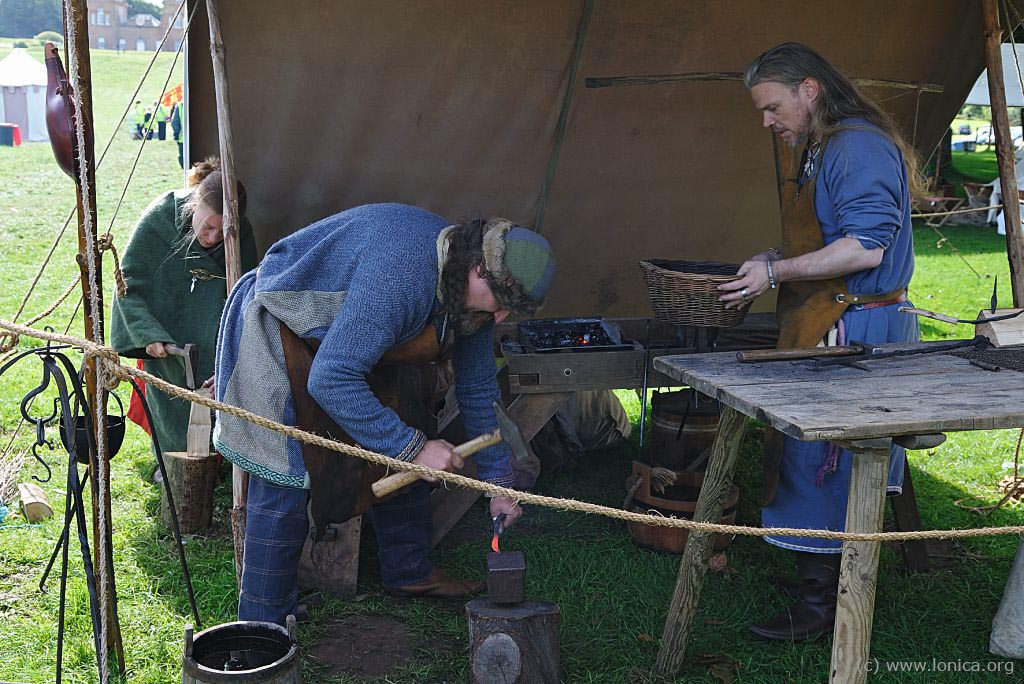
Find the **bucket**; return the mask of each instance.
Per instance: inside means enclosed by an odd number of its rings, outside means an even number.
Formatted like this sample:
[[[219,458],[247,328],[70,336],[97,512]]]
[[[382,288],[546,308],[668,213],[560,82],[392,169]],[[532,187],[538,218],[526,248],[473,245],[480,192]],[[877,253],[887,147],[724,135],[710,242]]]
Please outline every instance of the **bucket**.
[[[652,397],[651,420],[651,435],[649,445],[649,456],[653,466],[683,471],[715,441],[719,420],[718,402],[692,389],[670,392],[655,392]]]
[[[113,392],[109,394],[115,398],[120,409],[120,415],[112,414],[106,414],[106,432],[107,454],[108,460],[116,455],[121,447],[124,439],[126,425],[123,405],[119,396]],[[89,464],[90,460],[89,441],[90,443],[88,424],[85,417],[79,416],[75,419],[75,449],[77,462],[81,464]],[[65,434],[65,417],[62,412],[59,421],[60,428],[59,432],[61,441],[66,451],[70,453],[71,449]]]
[[[634,496],[632,510],[641,513],[658,512],[664,516],[692,520],[704,478],[704,472],[675,471],[675,483],[666,487],[660,492],[651,492],[652,467],[634,460],[631,482],[638,476],[643,479]],[[689,529],[655,526],[627,521],[627,528],[636,545],[660,552],[677,554],[682,553],[688,537]],[[734,483],[730,488],[719,523],[734,524],[740,492]],[[724,551],[730,544],[734,536],[730,534],[715,534],[713,547],[715,552]]]
[[[250,621],[236,621],[208,628],[193,636],[192,625],[186,626],[184,650],[182,661],[182,684],[302,684],[295,630],[295,617],[287,616],[287,629],[274,623]]]

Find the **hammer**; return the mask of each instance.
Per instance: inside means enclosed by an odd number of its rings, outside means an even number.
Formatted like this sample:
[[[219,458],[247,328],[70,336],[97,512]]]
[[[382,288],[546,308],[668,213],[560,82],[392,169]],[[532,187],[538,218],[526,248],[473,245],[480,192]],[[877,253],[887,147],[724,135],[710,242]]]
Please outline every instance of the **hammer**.
[[[196,388],[195,375],[195,370],[198,366],[199,350],[196,344],[192,343],[186,344],[182,347],[172,344],[164,343],[164,349],[170,355],[174,355],[183,358],[186,376],[186,384],[187,388],[193,390]]]
[[[493,406],[500,427],[492,432],[486,433],[453,448],[453,452],[464,459],[481,450],[504,441],[509,448],[515,460],[519,460],[528,454],[527,446],[522,434],[515,423],[496,401]],[[383,478],[372,485],[372,493],[379,498],[385,496],[414,482],[419,479],[419,474],[412,472],[406,471]]]

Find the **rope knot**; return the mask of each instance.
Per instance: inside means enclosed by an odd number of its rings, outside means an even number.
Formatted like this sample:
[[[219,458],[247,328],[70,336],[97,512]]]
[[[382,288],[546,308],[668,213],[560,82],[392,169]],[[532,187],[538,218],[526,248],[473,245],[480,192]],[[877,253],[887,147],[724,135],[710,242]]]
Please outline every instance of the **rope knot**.
[[[0,354],[5,354],[17,348],[20,341],[20,336],[16,333],[4,331],[5,332],[0,332]]]
[[[99,252],[110,251],[115,261],[114,273],[116,289],[118,296],[125,297],[127,290],[126,282],[120,266],[119,256],[114,243],[114,236],[109,232],[97,237],[97,248]]]
[[[98,374],[97,380],[106,390],[111,392],[115,391],[121,382],[121,378],[113,371],[113,367],[119,367],[119,360],[115,354],[115,361],[108,360],[107,358],[99,357],[97,366]]]

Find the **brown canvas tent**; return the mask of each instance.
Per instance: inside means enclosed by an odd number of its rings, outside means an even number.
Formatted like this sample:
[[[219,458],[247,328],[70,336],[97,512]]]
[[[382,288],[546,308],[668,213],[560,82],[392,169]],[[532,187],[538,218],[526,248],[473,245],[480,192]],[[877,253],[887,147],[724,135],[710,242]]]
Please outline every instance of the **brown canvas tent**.
[[[741,82],[733,79],[590,87],[587,79],[739,71],[762,50],[788,39],[811,44],[852,77],[903,83],[866,88],[903,125],[923,157],[928,157],[984,66],[981,3],[958,0],[778,2],[524,0],[489,2],[466,0],[312,0],[301,5],[255,0],[243,3],[218,2],[227,57],[237,170],[249,189],[250,213],[261,247],[319,217],[363,202],[396,201],[416,204],[448,217],[495,213],[532,226],[545,203],[540,231],[554,243],[559,262],[558,279],[545,315],[584,314],[647,316],[650,312],[637,261],[646,257],[739,261],[778,242],[779,221],[771,142]],[[191,158],[217,153],[216,109],[205,16],[198,16],[190,36]],[[937,84],[940,89],[916,89],[905,84]]]

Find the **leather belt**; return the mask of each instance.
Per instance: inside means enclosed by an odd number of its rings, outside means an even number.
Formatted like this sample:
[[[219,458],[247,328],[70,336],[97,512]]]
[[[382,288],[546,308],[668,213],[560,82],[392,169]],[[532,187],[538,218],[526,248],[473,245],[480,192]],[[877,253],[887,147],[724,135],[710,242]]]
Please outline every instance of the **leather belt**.
[[[863,309],[869,309],[882,307],[908,301],[906,290],[900,290],[895,292],[891,292],[880,295],[837,294],[835,298],[837,302],[844,303],[853,306],[859,306]]]

